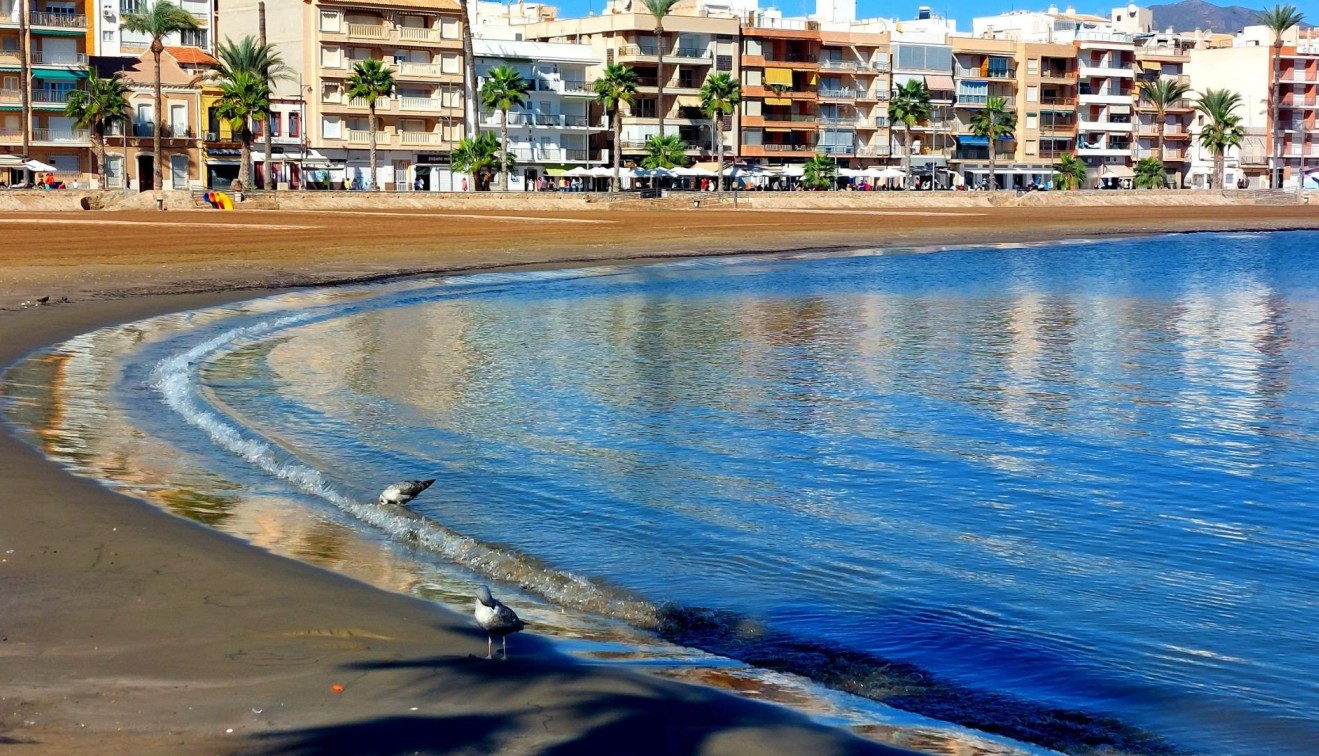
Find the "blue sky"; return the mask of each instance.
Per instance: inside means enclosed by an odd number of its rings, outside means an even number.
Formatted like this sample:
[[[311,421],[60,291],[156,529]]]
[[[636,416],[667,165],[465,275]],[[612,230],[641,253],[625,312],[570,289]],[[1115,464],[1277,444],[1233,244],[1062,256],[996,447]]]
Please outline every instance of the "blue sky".
[[[957,20],[959,29],[969,31],[972,17],[990,15],[1015,9],[1030,10],[1045,10],[1051,1],[1025,2],[1018,0],[923,0],[937,13]],[[857,15],[862,18],[877,17],[913,18],[922,0],[904,0],[898,3],[887,0],[857,0]],[[598,14],[603,8],[606,0],[545,0],[560,7],[560,18],[582,16],[593,10]],[[761,7],[778,7],[787,15],[802,15],[814,11],[815,0],[760,0]],[[1123,2],[1097,2],[1082,0],[1071,0],[1078,11],[1107,17],[1112,8],[1122,6]],[[1319,24],[1319,0],[1290,0],[1304,13],[1311,24]],[[1279,0],[1219,0],[1218,5],[1240,5],[1246,7],[1262,7],[1273,4]],[[1143,6],[1172,3],[1178,0],[1145,0],[1138,3]],[[1055,0],[1057,5],[1064,7],[1068,4],[1067,0]]]

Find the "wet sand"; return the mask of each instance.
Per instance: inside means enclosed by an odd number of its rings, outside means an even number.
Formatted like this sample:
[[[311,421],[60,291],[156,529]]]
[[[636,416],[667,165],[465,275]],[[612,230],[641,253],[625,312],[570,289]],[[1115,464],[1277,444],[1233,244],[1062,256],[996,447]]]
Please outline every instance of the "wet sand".
[[[838,731],[815,726],[791,711],[621,670],[576,664],[529,634],[516,637],[510,662],[484,661],[484,638],[467,617],[265,552],[70,476],[5,432],[0,442],[0,671],[0,745],[27,743],[27,753],[390,753],[411,751],[653,753],[724,752],[843,753],[874,747]],[[895,211],[844,213],[689,211],[572,213],[533,221],[540,213],[137,213],[0,216],[0,365],[34,349],[106,324],[257,296],[279,287],[435,271],[522,265],[558,265],[711,252],[752,252],[824,246],[1014,241],[1169,230],[1319,227],[1319,207],[1210,207],[1202,208],[984,208],[928,214]],[[46,295],[71,302],[21,309],[21,302]]]

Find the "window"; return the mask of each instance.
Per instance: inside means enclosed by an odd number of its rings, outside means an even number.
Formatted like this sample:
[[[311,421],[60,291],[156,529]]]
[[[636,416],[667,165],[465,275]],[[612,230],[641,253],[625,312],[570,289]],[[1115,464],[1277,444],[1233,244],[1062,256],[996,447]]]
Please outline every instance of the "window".
[[[271,128],[271,133],[273,137],[281,137],[282,113],[274,112],[270,114]]]
[[[1038,114],[1034,113],[1028,113],[1026,119],[1026,129],[1038,129]]]
[[[718,55],[716,58],[716,70],[722,72],[732,71],[732,55]]]
[[[102,32],[102,43],[112,43],[116,41],[116,32],[112,30],[107,30]],[[11,41],[11,38],[7,38],[3,41],[7,43]],[[12,40],[16,45],[17,39],[12,37]]]
[[[751,69],[744,72],[747,86],[762,86],[763,76],[763,71],[759,69]]]
[[[1039,71],[1039,59],[1032,58],[1027,60],[1027,74],[1037,74]]]
[[[322,67],[331,68],[338,68],[342,67],[341,49],[336,46],[328,46],[321,49],[321,63]]]
[[[461,63],[461,59],[459,55],[441,55],[441,72],[447,74],[453,74],[460,73]]]
[[[291,138],[298,138],[302,135],[300,134],[301,126],[301,115],[297,112],[290,112],[288,118],[289,122],[288,129],[288,136]]]
[[[1032,140],[1025,143],[1025,154],[1032,156],[1037,154],[1037,142]]]
[[[253,118],[251,121],[251,130],[254,137],[260,138],[264,136],[264,120],[260,120]]]
[[[443,89],[441,94],[442,106],[446,108],[461,108],[463,103],[461,90],[454,88]]]
[[[749,56],[758,56],[762,55],[762,44],[759,39],[745,39],[745,54]]]
[[[321,11],[320,16],[320,29],[325,32],[336,33],[341,31],[341,17],[339,13],[334,11]]]
[[[1028,86],[1026,94],[1026,102],[1038,102],[1038,87],[1034,86]]]
[[[322,86],[322,102],[333,103],[341,102],[342,98],[342,94],[339,83],[334,82],[325,82]]]
[[[456,39],[460,37],[459,23],[457,18],[450,18],[446,17],[441,19],[440,28],[440,36],[445,39]]]
[[[180,33],[180,38],[182,46],[189,46],[201,48],[206,48],[209,46],[208,39],[208,29],[202,28],[203,29],[185,30]]]
[[[325,116],[322,120],[322,137],[326,139],[342,139],[342,122],[340,118],[332,116]]]

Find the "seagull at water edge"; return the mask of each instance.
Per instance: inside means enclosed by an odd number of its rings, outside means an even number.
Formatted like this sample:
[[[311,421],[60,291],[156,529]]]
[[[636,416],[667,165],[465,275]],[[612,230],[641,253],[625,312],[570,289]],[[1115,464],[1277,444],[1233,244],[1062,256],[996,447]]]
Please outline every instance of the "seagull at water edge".
[[[434,483],[435,479],[428,480],[417,480],[401,481],[393,484],[384,489],[379,498],[379,504],[385,504],[390,503],[398,505],[405,505],[428,488]]]
[[[493,659],[493,636],[501,637],[503,654],[502,658],[507,659],[507,635],[518,632],[524,628],[525,624],[512,609],[493,598],[488,587],[483,585],[477,592],[474,614],[478,625],[488,633],[488,650],[487,659]]]

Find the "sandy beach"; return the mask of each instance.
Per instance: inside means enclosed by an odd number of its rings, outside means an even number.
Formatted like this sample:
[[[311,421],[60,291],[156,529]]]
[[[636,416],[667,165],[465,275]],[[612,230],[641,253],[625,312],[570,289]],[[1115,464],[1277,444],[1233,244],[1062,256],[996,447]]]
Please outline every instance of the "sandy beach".
[[[0,745],[26,744],[25,753],[381,753],[430,752],[828,753],[893,751],[816,724],[789,710],[617,669],[578,664],[531,635],[518,636],[515,657],[506,663],[483,660],[485,638],[468,617],[268,553],[67,474],[5,431],[0,439],[4,524],[0,529]],[[473,211],[3,213],[0,222],[0,364],[7,365],[31,350],[107,324],[261,295],[282,288],[438,272],[640,261],[692,254],[745,253],[846,246],[905,246],[1028,241],[1170,231],[1319,228],[1319,206],[1210,206],[1169,208],[1057,207],[805,210]],[[23,306],[46,295],[53,304]]]

